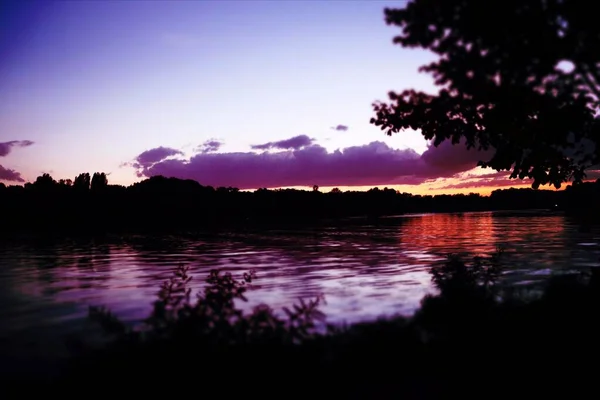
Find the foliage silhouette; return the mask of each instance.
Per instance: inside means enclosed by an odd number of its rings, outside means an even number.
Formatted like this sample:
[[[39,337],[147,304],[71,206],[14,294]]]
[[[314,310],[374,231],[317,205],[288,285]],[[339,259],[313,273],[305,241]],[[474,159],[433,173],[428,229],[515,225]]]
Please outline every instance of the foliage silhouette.
[[[105,173],[101,173],[95,172],[91,180],[90,189],[93,191],[100,191],[105,189],[108,185],[108,181],[107,177]]]
[[[90,188],[91,182],[89,173],[82,173],[77,176],[74,181],[73,186],[74,189],[80,192],[87,192]]]
[[[444,263],[434,264],[431,269],[432,280],[435,285],[444,295],[448,296],[454,293],[464,293],[473,290],[481,291],[482,296],[493,294],[501,271],[501,262],[502,251],[500,248],[498,252],[486,258],[479,256],[474,257],[471,265],[466,264],[465,261],[458,255],[452,253]]]
[[[402,28],[402,33],[393,40],[404,47],[418,47],[432,51],[440,57],[437,61],[422,67],[421,71],[432,73],[440,89],[438,94],[429,94],[412,90],[389,94],[389,103],[374,103],[375,117],[370,120],[389,135],[407,129],[420,129],[424,137],[438,144],[445,140],[495,152],[491,158],[481,160],[480,165],[498,170],[512,170],[511,178],[533,178],[533,188],[548,184],[558,187],[567,180],[582,181],[585,169],[600,163],[600,121],[596,114],[600,104],[600,28],[585,3],[572,0],[499,1],[451,0],[436,1],[412,0],[402,9],[385,9],[386,23]],[[567,71],[561,66],[572,65],[572,71]]]
[[[41,176],[37,177],[36,181],[32,184],[37,190],[46,192],[52,190],[52,189],[56,184],[56,182],[49,174],[45,173]]]
[[[246,313],[235,303],[247,301],[245,294],[254,278],[254,272],[245,273],[239,281],[230,274],[217,270],[210,271],[204,290],[193,299],[188,285],[191,279],[187,268],[181,266],[175,271],[174,276],[163,284],[159,291],[150,316],[139,326],[128,326],[103,307],[90,307],[89,318],[101,327],[109,340],[103,344],[89,344],[80,340],[71,344],[77,355],[68,368],[64,380],[57,383],[69,385],[95,381],[100,373],[112,385],[132,385],[131,370],[145,380],[168,383],[174,382],[188,375],[179,370],[165,370],[162,366],[179,363],[183,360],[198,357],[202,362],[192,374],[202,371],[207,376],[217,377],[222,371],[232,374],[242,382],[255,379],[255,375],[241,370],[239,364],[248,362],[248,358],[260,358],[264,364],[261,373],[286,373],[290,371],[279,371],[282,364],[287,365],[286,358],[302,359],[297,345],[316,340],[319,335],[317,326],[325,317],[319,310],[321,298],[299,303],[290,308],[285,308],[283,316],[279,316],[267,305],[261,304]]]
[[[284,308],[286,318],[278,318],[267,305],[262,304],[255,307],[251,313],[247,314],[236,305],[236,301],[247,301],[245,294],[255,275],[252,271],[243,274],[243,279],[237,280],[229,273],[223,273],[219,270],[212,270],[206,280],[207,285],[203,294],[198,294],[194,303],[191,297],[191,290],[188,286],[191,279],[188,268],[181,266],[174,272],[174,277],[162,284],[151,314],[145,321],[141,329],[135,330],[127,327],[103,307],[90,307],[90,318],[101,325],[105,332],[115,337],[116,342],[147,344],[151,344],[163,341],[193,341],[196,346],[200,345],[209,347],[260,343],[295,344],[314,337],[317,333],[316,322],[324,319],[324,315],[318,309],[321,298],[299,303],[291,308]]]

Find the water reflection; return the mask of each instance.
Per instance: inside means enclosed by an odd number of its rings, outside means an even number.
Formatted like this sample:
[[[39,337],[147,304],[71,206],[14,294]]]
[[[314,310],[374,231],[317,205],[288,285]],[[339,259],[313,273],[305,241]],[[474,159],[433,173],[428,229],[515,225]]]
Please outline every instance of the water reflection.
[[[323,308],[331,322],[370,319],[384,314],[413,313],[423,295],[433,290],[428,272],[430,264],[451,252],[488,253],[503,245],[510,267],[506,279],[512,283],[535,282],[552,273],[598,265],[600,254],[600,232],[597,226],[582,230],[560,215],[524,213],[464,213],[409,216],[387,219],[382,223],[311,229],[223,235],[219,237],[147,237],[137,236],[100,241],[39,243],[27,243],[0,247],[0,276],[1,280],[0,337],[32,334],[37,329],[53,329],[59,332],[80,329],[89,305],[106,305],[128,321],[138,320],[146,315],[159,284],[170,276],[172,269],[180,263],[189,264],[194,275],[196,288],[200,288],[209,269],[217,267],[233,271],[256,270],[259,277],[249,305],[265,302],[277,308],[302,298],[325,294],[327,303]]]
[[[405,217],[405,221],[400,232],[401,243],[407,247],[426,251],[429,255],[433,253],[440,254],[459,251],[463,249],[478,253],[488,253],[494,249],[498,241],[493,215],[489,213],[465,213],[461,214],[438,214],[421,217]]]

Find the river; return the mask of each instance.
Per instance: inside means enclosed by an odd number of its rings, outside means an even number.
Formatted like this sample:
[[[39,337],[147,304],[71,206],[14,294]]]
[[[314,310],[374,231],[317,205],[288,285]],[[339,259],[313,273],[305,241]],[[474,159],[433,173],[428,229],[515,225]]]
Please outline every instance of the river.
[[[506,271],[502,281],[512,285],[534,284],[552,275],[600,266],[600,227],[582,225],[558,213],[530,211],[526,212],[487,212],[410,215],[386,218],[377,224],[365,222],[310,229],[280,230],[212,235],[144,237],[132,236],[95,240],[10,241],[0,246],[0,341],[12,349],[18,349],[17,341],[33,353],[69,334],[87,332],[92,328],[86,320],[88,305],[105,305],[125,321],[134,322],[146,316],[161,282],[168,278],[177,265],[184,264],[191,268],[194,289],[200,289],[210,269],[219,268],[238,273],[253,269],[257,276],[247,307],[263,302],[277,310],[298,300],[323,295],[326,302],[322,308],[331,323],[367,321],[385,315],[412,314],[424,295],[434,292],[429,271],[431,264],[444,259],[449,253],[488,254],[503,246]]]

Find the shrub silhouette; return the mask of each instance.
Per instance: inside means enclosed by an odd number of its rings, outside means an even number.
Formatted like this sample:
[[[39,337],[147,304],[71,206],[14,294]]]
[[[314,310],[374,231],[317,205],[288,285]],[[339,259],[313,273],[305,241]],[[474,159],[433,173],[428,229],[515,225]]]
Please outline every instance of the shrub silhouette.
[[[237,307],[236,301],[247,301],[245,294],[254,277],[254,272],[244,272],[242,280],[237,280],[229,273],[213,269],[206,280],[207,284],[203,294],[198,294],[196,300],[192,302],[191,289],[187,286],[192,278],[187,267],[180,266],[175,272],[173,277],[162,284],[151,314],[145,321],[141,329],[128,328],[104,307],[90,307],[90,317],[118,342],[146,344],[164,341],[182,341],[193,340],[195,345],[220,346],[261,343],[294,344],[313,338],[317,333],[317,322],[324,319],[324,314],[319,311],[320,297],[307,302],[301,301],[290,309],[284,308],[286,318],[279,318],[270,307],[263,304],[256,306],[252,312],[247,314]]]
[[[71,385],[92,384],[101,376],[107,383],[106,390],[117,386],[130,387],[149,381],[170,383],[202,374],[208,379],[220,379],[222,373],[235,377],[239,384],[248,384],[264,375],[286,377],[292,368],[300,368],[303,363],[299,361],[311,355],[306,344],[319,338],[319,323],[324,326],[324,314],[318,310],[323,298],[300,302],[289,308],[284,308],[282,315],[278,315],[269,306],[262,304],[245,313],[236,303],[247,301],[245,294],[255,276],[253,272],[244,273],[241,280],[234,278],[230,273],[217,270],[210,271],[205,289],[194,297],[188,285],[191,279],[188,267],[180,266],[169,280],[162,284],[150,315],[140,326],[128,326],[104,307],[89,307],[89,318],[101,327],[108,340],[103,343],[91,344],[78,340],[70,345],[77,355],[71,360],[59,385],[66,388]],[[200,360],[200,364],[185,371],[167,366],[183,364],[187,360]],[[260,369],[247,368],[248,361],[260,363]],[[295,366],[290,360],[300,363]]]
[[[497,288],[496,284],[502,269],[501,262],[501,258],[503,250],[500,249],[489,257],[484,257],[478,256],[474,257],[471,264],[466,263],[462,257],[456,254],[450,254],[445,262],[434,264],[431,269],[432,280],[436,287],[446,296],[456,293],[463,294],[466,292],[479,290],[481,295],[486,296],[495,294]]]

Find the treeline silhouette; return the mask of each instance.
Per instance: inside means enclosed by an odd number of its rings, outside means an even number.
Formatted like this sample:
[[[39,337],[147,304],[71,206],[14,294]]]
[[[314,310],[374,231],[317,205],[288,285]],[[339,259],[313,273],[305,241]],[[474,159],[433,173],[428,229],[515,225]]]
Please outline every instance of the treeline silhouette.
[[[367,191],[342,191],[334,189],[326,193],[320,192],[316,185],[312,190],[278,189],[274,190],[260,189],[253,192],[241,191],[237,188],[204,186],[195,181],[156,176],[128,186],[110,185],[105,173],[84,173],[71,180],[54,180],[48,173],[38,177],[35,182],[19,186],[0,185],[0,204],[3,214],[0,231],[11,232],[88,230],[95,232],[172,230],[177,229],[193,229],[304,223],[350,217],[377,217],[409,213],[541,209],[585,210],[593,208],[600,198],[600,182],[579,184],[560,191],[525,189],[506,189],[493,191],[489,197],[476,194],[434,195],[414,195],[387,188],[374,188]]]

